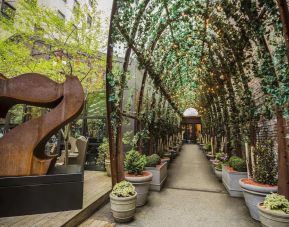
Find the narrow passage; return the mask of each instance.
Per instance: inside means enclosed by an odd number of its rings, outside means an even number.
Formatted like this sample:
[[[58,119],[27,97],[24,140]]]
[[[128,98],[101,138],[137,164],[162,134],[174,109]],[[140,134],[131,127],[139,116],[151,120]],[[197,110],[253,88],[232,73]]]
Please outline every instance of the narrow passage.
[[[258,222],[254,221],[250,216],[243,199],[230,197],[227,193],[222,183],[218,181],[211,169],[209,162],[197,145],[184,145],[183,150],[180,154],[169,166],[167,182],[161,192],[150,192],[148,202],[145,206],[138,208],[135,216],[135,220],[130,223],[124,224],[118,224],[115,226],[150,227],[224,227],[256,227],[260,226]],[[110,204],[106,205],[86,221],[99,220],[114,222],[110,213]]]

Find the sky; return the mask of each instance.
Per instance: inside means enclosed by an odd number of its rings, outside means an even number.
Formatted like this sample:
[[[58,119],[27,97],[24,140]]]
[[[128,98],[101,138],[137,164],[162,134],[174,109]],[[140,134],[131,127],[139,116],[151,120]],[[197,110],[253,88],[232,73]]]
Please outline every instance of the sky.
[[[104,20],[106,19],[104,18],[109,18],[110,16],[112,4],[112,0],[97,0],[99,10],[103,11]]]
[[[96,1],[98,4],[98,10],[102,11],[103,12],[102,17],[102,25],[103,29],[108,29],[109,25],[109,22],[108,24],[110,17],[112,4],[113,0],[96,0]],[[122,57],[124,56],[124,47],[123,45],[119,45],[121,46],[117,48],[115,46],[114,51],[114,52],[117,56]],[[106,48],[105,50],[101,50],[102,52],[106,51]]]

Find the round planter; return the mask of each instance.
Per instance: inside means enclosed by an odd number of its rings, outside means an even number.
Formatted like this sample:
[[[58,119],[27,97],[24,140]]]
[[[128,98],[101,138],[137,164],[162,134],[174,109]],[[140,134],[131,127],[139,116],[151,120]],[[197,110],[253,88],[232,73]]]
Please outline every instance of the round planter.
[[[161,162],[164,163],[165,163],[165,162],[169,164],[170,160],[170,159],[171,158],[165,157],[161,159]]]
[[[169,152],[167,152],[162,155],[166,158],[170,158],[171,161],[172,157],[172,154]]]
[[[129,173],[125,173],[125,180],[126,180],[133,184],[138,195],[137,197],[137,201],[136,206],[139,207],[145,205],[145,203],[146,203],[149,190],[151,181],[153,176],[151,172],[147,171],[143,171],[143,174],[141,175],[136,175],[138,176],[127,174]]]
[[[222,181],[222,170],[217,170],[219,169],[214,168],[215,175],[216,175],[219,181]]]
[[[109,159],[105,159],[105,168],[108,176],[111,176],[111,164]]]
[[[174,160],[178,155],[178,152],[174,150],[171,150],[171,153]]]
[[[215,158],[215,156],[211,154],[206,154],[207,159],[210,160]]]
[[[264,208],[262,205],[262,203],[261,203],[257,205],[259,212],[260,221],[264,227],[288,227],[289,225],[289,214],[287,214],[281,211],[277,211]]]
[[[113,196],[111,193],[110,196],[111,209],[114,219],[118,222],[128,222],[132,220],[134,216],[136,208],[137,192],[134,196],[128,197],[119,197]]]
[[[277,186],[269,186],[260,184],[256,185],[247,183],[243,180],[247,180],[247,178],[243,178],[239,180],[239,183],[242,189],[246,204],[250,212],[252,218],[259,221],[260,219],[257,205],[262,202],[263,202],[267,194],[277,192]]]
[[[215,169],[215,168],[218,163],[218,160],[214,159],[210,159],[209,161],[211,162],[211,166],[214,173]]]

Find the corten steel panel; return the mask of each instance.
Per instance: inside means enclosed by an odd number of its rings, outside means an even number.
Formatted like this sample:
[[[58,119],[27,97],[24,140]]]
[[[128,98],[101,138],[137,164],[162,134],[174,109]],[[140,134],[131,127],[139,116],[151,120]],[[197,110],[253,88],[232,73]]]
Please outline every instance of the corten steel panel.
[[[0,177],[0,217],[45,213],[50,212],[56,212],[70,210],[81,209],[83,204],[83,170],[81,166],[77,165],[70,165],[66,166],[58,166],[53,169],[53,171],[48,173],[48,175],[38,176],[29,176],[7,177]]]
[[[181,124],[201,124],[201,117],[183,117],[182,120]]]
[[[40,74],[30,73],[18,76],[11,79],[7,79],[2,76],[0,80],[0,117],[4,118],[10,108],[16,104],[27,104],[42,107],[52,108],[50,112],[42,116],[19,125],[11,130],[0,139],[0,176],[16,176],[45,175],[54,165],[56,160],[56,156],[50,155],[45,153],[45,145],[51,136],[68,123],[77,117],[82,112],[84,101],[84,94],[82,86],[77,77],[67,76],[66,80],[63,84],[59,84]]]

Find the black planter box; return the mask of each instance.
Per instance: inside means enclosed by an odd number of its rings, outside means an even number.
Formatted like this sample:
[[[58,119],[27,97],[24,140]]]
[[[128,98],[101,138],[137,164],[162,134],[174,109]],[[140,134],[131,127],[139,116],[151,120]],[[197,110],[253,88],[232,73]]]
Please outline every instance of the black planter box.
[[[83,170],[81,166],[77,165],[71,165],[67,166],[56,166],[48,175],[40,176],[5,177],[0,177],[0,217],[4,217],[22,215],[35,214],[81,209],[83,204]]]

